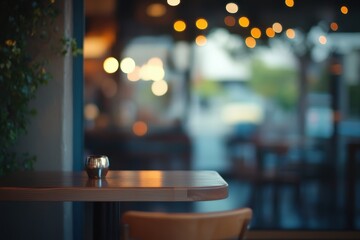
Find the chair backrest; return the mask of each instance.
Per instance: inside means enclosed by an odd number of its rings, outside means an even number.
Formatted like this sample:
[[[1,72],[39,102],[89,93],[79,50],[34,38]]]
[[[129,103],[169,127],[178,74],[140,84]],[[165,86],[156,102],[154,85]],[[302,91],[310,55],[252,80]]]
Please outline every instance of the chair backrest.
[[[123,234],[125,240],[147,240],[151,239],[162,240],[206,240],[243,239],[244,235],[248,228],[249,223],[252,217],[252,210],[249,208],[241,208],[233,210],[217,212],[201,213],[169,213],[155,212],[129,211],[124,213],[122,219],[122,223],[124,227]]]

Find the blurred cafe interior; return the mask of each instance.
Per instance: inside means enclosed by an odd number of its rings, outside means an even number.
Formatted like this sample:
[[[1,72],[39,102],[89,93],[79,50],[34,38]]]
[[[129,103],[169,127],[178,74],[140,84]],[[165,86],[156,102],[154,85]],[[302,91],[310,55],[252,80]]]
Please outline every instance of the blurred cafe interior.
[[[105,1],[85,0],[86,23],[84,45],[84,154],[107,153],[114,169],[209,169],[219,171],[229,184],[230,194],[226,200],[180,204],[129,204],[123,208],[172,211],[196,211],[225,210],[245,206],[252,207],[255,214],[250,229],[307,230],[360,230],[360,53],[360,1],[250,0],[229,1],[217,0],[203,1],[167,0]]]
[[[38,153],[35,170],[83,170],[85,156],[93,154],[103,154],[109,156],[111,170],[215,170],[229,183],[229,196],[223,200],[191,202],[122,202],[120,211],[136,210],[176,212],[207,212],[249,207],[254,211],[248,239],[271,239],[267,231],[278,231],[291,234],[281,239],[298,239],[291,232],[325,232],[331,236],[332,232],[360,233],[360,1],[352,0],[93,0],[65,0],[56,2],[66,14],[61,15],[65,31],[71,30],[84,54],[70,61],[71,57],[65,55],[65,60],[51,59],[54,79],[41,89],[35,104],[38,108],[38,113],[29,130],[29,139],[23,145]],[[10,208],[7,203],[0,203],[0,211],[4,216],[0,221],[0,239],[10,223],[25,230],[9,232],[11,236],[36,231],[40,234],[59,233],[51,239],[78,239],[87,209],[80,203],[17,203]],[[30,224],[40,217],[42,224]]]

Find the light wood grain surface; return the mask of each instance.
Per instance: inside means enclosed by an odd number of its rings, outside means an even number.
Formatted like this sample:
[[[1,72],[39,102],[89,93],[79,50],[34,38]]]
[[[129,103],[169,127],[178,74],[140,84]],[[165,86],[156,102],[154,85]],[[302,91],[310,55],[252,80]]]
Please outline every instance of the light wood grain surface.
[[[86,172],[23,172],[8,176],[0,177],[0,201],[119,201],[198,201],[222,199],[228,197],[228,185],[218,173],[214,171],[110,171],[104,180],[93,180],[88,178]]]

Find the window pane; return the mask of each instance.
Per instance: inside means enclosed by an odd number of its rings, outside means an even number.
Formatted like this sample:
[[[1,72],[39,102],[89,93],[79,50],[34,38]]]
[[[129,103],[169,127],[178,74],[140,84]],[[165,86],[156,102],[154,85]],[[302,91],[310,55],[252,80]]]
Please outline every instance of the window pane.
[[[112,169],[216,170],[229,182],[230,196],[225,200],[190,203],[127,203],[123,209],[140,209],[174,211],[215,211],[247,206],[254,210],[253,229],[305,229],[316,230],[339,229],[360,229],[360,188],[359,184],[360,148],[360,27],[355,23],[360,10],[359,2],[349,2],[345,13],[337,1],[305,1],[288,3],[260,0],[239,2],[237,11],[229,12],[223,1],[182,1],[175,6],[138,0],[134,1],[107,1],[112,7],[103,6],[97,10],[94,1],[87,1],[87,28],[84,47],[85,81],[85,152],[108,155]]]

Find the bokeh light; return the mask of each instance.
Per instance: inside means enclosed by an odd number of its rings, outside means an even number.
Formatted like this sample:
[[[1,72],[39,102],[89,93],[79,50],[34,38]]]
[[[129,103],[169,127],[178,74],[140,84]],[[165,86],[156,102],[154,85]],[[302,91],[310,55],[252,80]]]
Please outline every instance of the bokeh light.
[[[338,29],[338,24],[336,22],[332,22],[330,25],[330,29],[333,31],[337,31]]]
[[[275,35],[275,30],[274,32],[273,28],[269,27],[266,29],[266,34],[269,38],[273,38]]]
[[[256,40],[252,37],[248,37],[245,39],[245,43],[248,48],[254,48],[256,45]]]
[[[127,57],[123,59],[122,59],[120,64],[120,68],[123,73],[128,73],[132,72],[135,68],[136,64],[134,60],[132,58],[128,57]]]
[[[141,68],[138,66],[136,66],[133,71],[127,74],[127,77],[129,81],[134,81],[132,82],[139,81],[141,77],[140,76],[140,72]]]
[[[143,81],[147,81],[151,80],[151,75],[152,77],[151,70],[151,66],[150,66],[146,64],[145,64],[141,66],[140,73],[140,79],[145,80]]]
[[[180,4],[180,0],[167,0],[168,5],[171,6],[178,6]]]
[[[237,4],[232,2],[233,3],[229,3],[225,5],[227,6],[225,7],[227,12],[230,13],[232,13],[233,14],[238,12],[238,6]]]
[[[331,63],[330,70],[330,71],[332,74],[340,76],[342,74],[343,70],[343,68],[341,64],[339,63],[333,63],[332,65]]]
[[[182,32],[185,31],[186,27],[186,23],[184,21],[180,20],[179,20],[175,22],[173,26],[174,30],[178,32]]]
[[[278,22],[275,22],[272,26],[273,29],[275,33],[281,33],[283,28],[282,29],[282,25]]]
[[[286,32],[286,36],[290,39],[294,39],[296,35],[295,30],[290,28],[291,29],[287,29]]]
[[[202,18],[200,18],[196,20],[196,27],[201,30],[203,30],[207,28],[208,27],[208,23],[206,19]]]
[[[288,7],[293,7],[294,5],[294,0],[285,0],[285,5]]]
[[[132,81],[137,81],[138,79],[139,78],[145,81],[153,80],[156,81],[161,80],[163,79],[165,75],[165,71],[163,67],[163,63],[161,59],[159,58],[153,57],[155,58],[150,58],[147,63],[142,66],[137,71],[137,72],[132,75],[128,74],[128,79]]]
[[[256,39],[261,37],[261,30],[259,28],[255,27],[251,29],[250,33],[253,38],[257,38]]]
[[[133,133],[137,136],[144,136],[148,131],[148,125],[143,121],[138,121],[134,122],[134,123],[132,127]]]
[[[198,46],[202,46],[206,45],[207,41],[207,39],[204,35],[200,35],[196,37],[195,42]]]
[[[148,63],[149,65],[158,66],[162,68],[163,66],[163,62],[160,58],[156,57],[152,57],[154,58],[150,58],[148,61]]]
[[[341,6],[340,10],[342,14],[348,14],[348,10],[347,6]]]
[[[226,16],[224,19],[224,21],[225,25],[231,27],[235,26],[236,22],[235,18],[232,16]]]
[[[168,85],[166,81],[164,80],[158,80],[160,81],[156,81],[152,83],[151,88],[153,94],[157,96],[162,96],[166,94],[168,90]]]
[[[327,39],[326,36],[322,35],[318,38],[320,44],[326,45],[325,44],[327,43]]]
[[[250,25],[250,21],[247,17],[243,16],[244,17],[240,17],[238,21],[240,26],[243,27],[248,27]]]
[[[117,59],[113,57],[108,57],[108,59],[107,57],[103,63],[103,67],[105,71],[105,72],[110,73],[114,73],[118,70],[119,66],[119,63]]]
[[[95,104],[91,103],[87,104],[86,104],[84,108],[84,116],[86,120],[94,120],[98,117],[99,113],[99,109],[98,108]]]
[[[151,75],[151,80],[158,81],[164,78],[165,74],[165,72],[163,68],[159,66],[155,65],[150,65]]]
[[[147,15],[151,17],[160,17],[165,15],[166,13],[166,9],[165,5],[158,3],[153,3],[148,6],[146,10]]]

